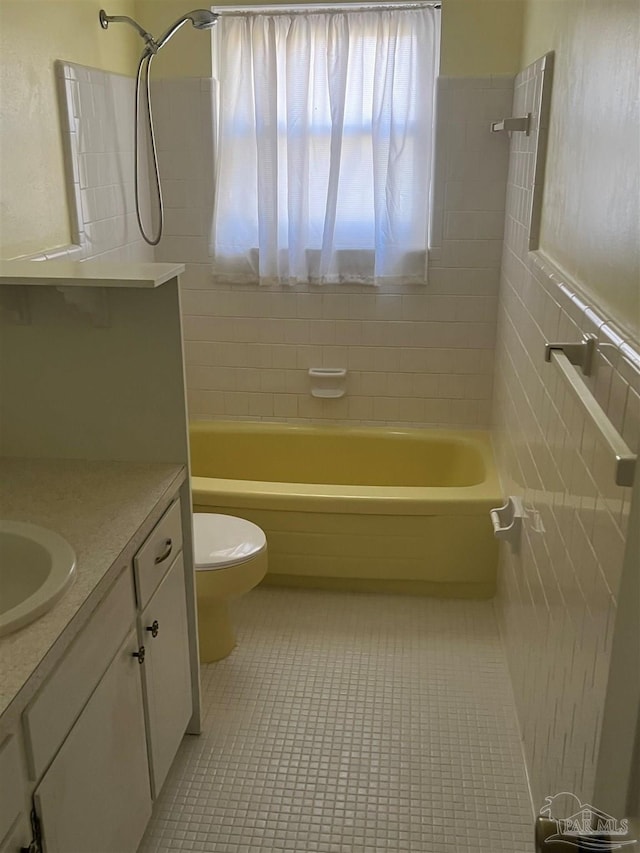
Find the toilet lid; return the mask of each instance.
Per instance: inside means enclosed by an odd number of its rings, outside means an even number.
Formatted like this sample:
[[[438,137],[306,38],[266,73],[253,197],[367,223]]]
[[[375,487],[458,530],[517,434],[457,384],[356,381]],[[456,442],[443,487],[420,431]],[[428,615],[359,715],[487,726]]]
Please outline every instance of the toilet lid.
[[[194,513],[194,555],[196,570],[212,570],[219,569],[247,561],[266,547],[266,538],[260,527],[244,519],[226,515],[206,513]]]

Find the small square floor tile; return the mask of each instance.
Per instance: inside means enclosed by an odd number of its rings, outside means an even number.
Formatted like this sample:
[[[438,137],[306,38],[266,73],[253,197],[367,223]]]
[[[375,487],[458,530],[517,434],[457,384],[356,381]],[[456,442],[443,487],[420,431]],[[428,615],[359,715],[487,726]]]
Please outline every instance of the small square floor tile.
[[[530,853],[533,818],[509,678],[491,603],[316,591],[258,588],[234,604],[233,617],[238,633],[238,646],[226,660],[202,668],[203,730],[201,737],[186,736],[182,743],[138,852],[198,851],[220,853]]]

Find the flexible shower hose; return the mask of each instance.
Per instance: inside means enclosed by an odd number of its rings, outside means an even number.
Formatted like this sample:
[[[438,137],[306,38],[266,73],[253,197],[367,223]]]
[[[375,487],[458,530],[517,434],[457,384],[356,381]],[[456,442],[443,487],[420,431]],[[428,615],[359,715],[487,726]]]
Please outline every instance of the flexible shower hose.
[[[143,238],[150,246],[157,246],[162,236],[164,221],[164,214],[162,192],[160,181],[150,93],[149,75],[151,62],[154,56],[153,52],[146,50],[142,55],[138,67],[136,77],[135,108],[135,115],[134,130],[135,134],[134,155],[134,175],[136,215],[139,228]],[[140,101],[140,91],[143,78],[148,122],[149,135],[159,217],[158,229],[155,235],[149,236],[145,230],[142,220],[140,208],[139,169],[140,150],[139,135]]]

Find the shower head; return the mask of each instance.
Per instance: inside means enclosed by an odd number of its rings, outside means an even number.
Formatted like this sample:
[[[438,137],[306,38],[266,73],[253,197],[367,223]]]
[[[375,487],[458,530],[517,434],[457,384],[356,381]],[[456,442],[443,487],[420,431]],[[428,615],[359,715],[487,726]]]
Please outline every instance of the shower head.
[[[197,9],[187,13],[177,20],[157,41],[133,19],[127,16],[110,16],[102,9],[99,14],[100,23],[103,29],[107,29],[110,23],[117,22],[124,22],[133,27],[144,40],[147,47],[147,53],[155,53],[166,44],[169,40],[185,23],[190,22],[195,29],[202,30],[211,29],[217,22],[219,15],[205,9]]]
[[[193,26],[197,29],[210,29],[215,25],[218,19],[219,15],[209,10],[199,9],[191,12],[186,16],[192,21]]]
[[[157,45],[158,49],[164,46],[171,37],[186,23],[190,21],[195,29],[202,30],[211,29],[217,22],[219,15],[204,9],[197,9],[185,14],[174,23],[168,29],[157,41]]]

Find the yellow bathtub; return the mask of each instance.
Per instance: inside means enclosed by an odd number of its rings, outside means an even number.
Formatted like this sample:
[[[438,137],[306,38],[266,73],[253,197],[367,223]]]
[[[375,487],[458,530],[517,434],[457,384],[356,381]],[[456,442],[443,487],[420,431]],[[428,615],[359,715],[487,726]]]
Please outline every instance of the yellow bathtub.
[[[264,582],[279,585],[422,594],[444,597],[487,598],[494,594],[498,554],[488,510],[502,503],[488,433],[386,428],[360,428],[254,422],[194,422],[190,430],[193,504],[195,512],[220,512],[245,518],[264,528],[269,544],[269,571]]]

